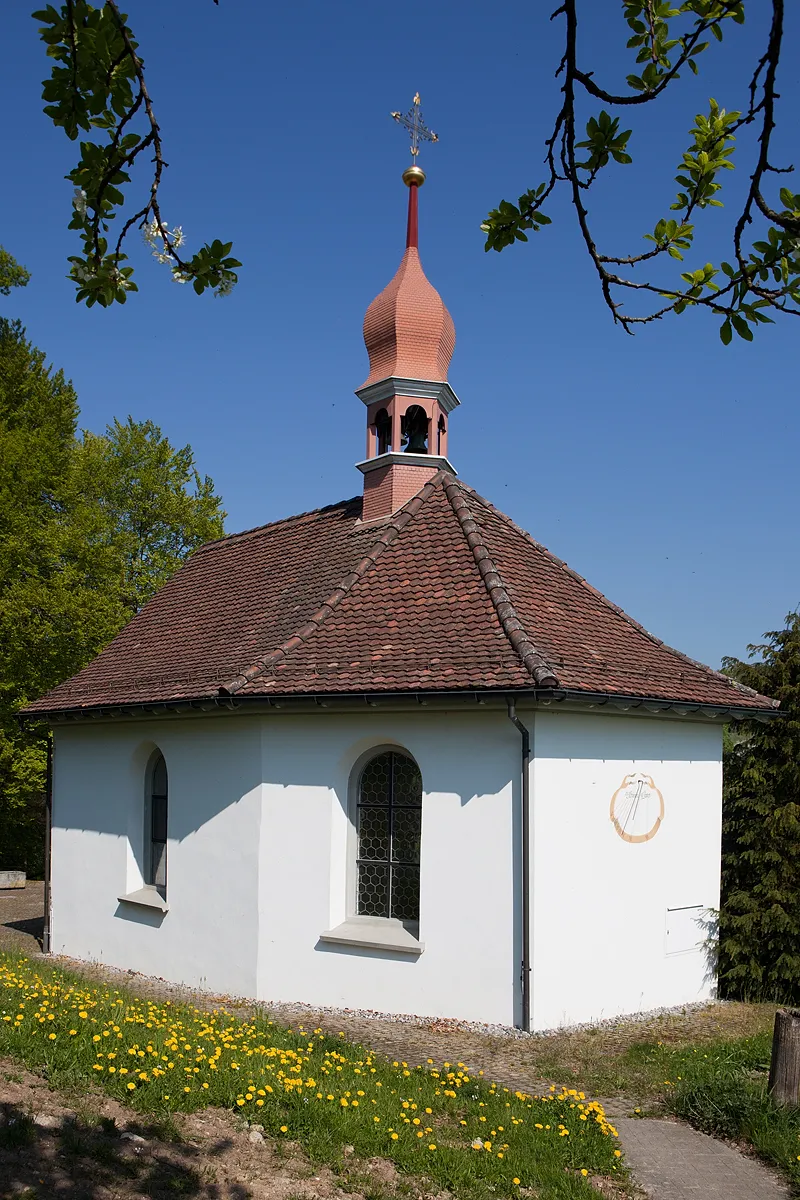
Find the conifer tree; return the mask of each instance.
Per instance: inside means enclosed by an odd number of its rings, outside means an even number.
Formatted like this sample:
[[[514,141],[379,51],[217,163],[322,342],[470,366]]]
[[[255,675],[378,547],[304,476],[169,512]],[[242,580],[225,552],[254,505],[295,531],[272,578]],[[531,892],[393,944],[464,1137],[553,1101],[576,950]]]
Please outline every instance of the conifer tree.
[[[745,722],[728,744],[725,757],[722,902],[720,926],[720,984],[725,995],[797,1003],[800,998],[800,612],[789,613],[785,628],[766,634],[765,644],[748,647],[753,662],[725,659],[724,669],[739,681],[781,702],[781,714],[767,723]]]

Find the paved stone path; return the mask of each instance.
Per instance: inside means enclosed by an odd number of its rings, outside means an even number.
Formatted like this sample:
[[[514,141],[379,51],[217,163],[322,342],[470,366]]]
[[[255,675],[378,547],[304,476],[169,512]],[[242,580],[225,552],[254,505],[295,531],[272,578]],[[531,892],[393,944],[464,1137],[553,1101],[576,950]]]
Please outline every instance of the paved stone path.
[[[790,1191],[758,1162],[748,1158],[732,1147],[680,1123],[653,1119],[633,1119],[625,1117],[615,1120],[626,1159],[637,1181],[652,1200],[787,1200]]]
[[[626,1159],[639,1185],[651,1200],[787,1200],[790,1192],[767,1168],[733,1148],[678,1122],[650,1119],[634,1119],[624,1116],[625,1104],[619,1098],[602,1102],[618,1130]],[[428,1059],[460,1061],[511,1088],[535,1092],[546,1089],[551,1081],[538,1078],[523,1058],[524,1042],[481,1035],[454,1022],[439,1021],[429,1024],[405,1023],[347,1013],[322,1014],[290,1005],[258,1006],[286,1024],[302,1022],[307,1028],[321,1027],[332,1033],[340,1031],[380,1052],[415,1065]],[[0,891],[0,948],[20,950],[32,956],[40,952],[43,903],[43,885],[30,882],[23,891]],[[111,981],[154,999],[189,1002],[208,1009],[220,1003],[235,1011],[241,1003],[96,964],[76,964],[84,975],[102,981]],[[252,1005],[242,1004],[242,1011],[251,1011]]]

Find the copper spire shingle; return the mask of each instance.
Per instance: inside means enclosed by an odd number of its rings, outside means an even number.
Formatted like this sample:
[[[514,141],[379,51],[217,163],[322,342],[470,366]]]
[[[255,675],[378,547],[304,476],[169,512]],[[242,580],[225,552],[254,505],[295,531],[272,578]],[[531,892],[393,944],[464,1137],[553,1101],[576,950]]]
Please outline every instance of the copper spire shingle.
[[[409,185],[409,209],[406,250],[395,276],[369,306],[364,321],[363,332],[370,363],[370,372],[364,386],[392,376],[445,381],[455,345],[455,328],[452,318],[439,294],[425,276],[419,256],[417,208],[419,183],[413,182]]]

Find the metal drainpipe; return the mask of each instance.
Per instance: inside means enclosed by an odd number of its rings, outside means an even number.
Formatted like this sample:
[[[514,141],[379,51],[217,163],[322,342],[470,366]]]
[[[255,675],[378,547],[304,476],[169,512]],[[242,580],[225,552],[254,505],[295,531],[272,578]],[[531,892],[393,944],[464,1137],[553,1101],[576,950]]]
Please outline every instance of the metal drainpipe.
[[[51,847],[52,813],[53,769],[53,735],[51,730],[48,734],[47,749],[47,761],[45,803],[45,834],[44,857],[44,923],[42,945],[43,953],[47,954],[51,953]]]
[[[514,700],[508,700],[508,716],[522,737],[521,826],[522,852],[521,874],[522,942],[521,969],[522,1029],[529,1033],[531,1021],[531,1007],[530,922],[531,910],[530,887],[530,783],[531,739],[529,730],[517,717]]]

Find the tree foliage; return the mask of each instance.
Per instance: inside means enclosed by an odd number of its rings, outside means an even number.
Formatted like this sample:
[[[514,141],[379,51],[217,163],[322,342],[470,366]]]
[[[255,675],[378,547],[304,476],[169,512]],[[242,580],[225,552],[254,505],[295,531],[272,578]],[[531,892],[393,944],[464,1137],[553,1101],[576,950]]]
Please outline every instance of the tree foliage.
[[[780,701],[782,715],[766,724],[744,723],[726,748],[723,829],[723,869],[720,932],[720,980],[726,994],[751,998],[765,998],[796,1003],[800,1000],[800,611],[788,615],[785,628],[766,634],[765,644],[749,647],[752,662],[725,659],[724,667],[735,679]]]
[[[223,514],[211,480],[197,475],[190,446],[176,450],[153,422],[115,422],[104,435],[76,437],[78,410],[76,394],[61,372],[50,371],[43,354],[28,342],[20,324],[0,320],[0,579],[0,865],[40,870],[38,823],[47,748],[41,731],[19,723],[16,715],[20,708],[84,666],[111,638],[198,545],[222,533]]]
[[[26,286],[30,278],[29,272],[14,259],[4,248],[0,245],[0,294],[8,296],[12,288]]]
[[[776,122],[777,76],[783,41],[785,0],[758,6],[751,0],[621,0],[635,70],[626,76],[627,91],[603,87],[579,42],[579,0],[565,0],[551,16],[564,21],[564,51],[555,75],[563,80],[561,105],[546,143],[544,182],[522,194],[516,204],[503,200],[484,220],[485,250],[501,251],[551,222],[541,209],[560,185],[565,185],[584,243],[597,272],[604,300],[617,322],[629,334],[638,326],[692,308],[705,308],[721,318],[720,338],[727,346],[735,333],[749,342],[759,324],[771,323],[775,314],[800,315],[800,196],[774,179],[793,168],[774,164],[769,150]],[[755,48],[750,80],[742,79],[742,111],[726,111],[712,97],[707,113],[698,113],[675,178],[679,189],[670,209],[676,217],[661,216],[643,236],[652,246],[635,254],[603,253],[597,244],[590,219],[588,194],[605,167],[632,163],[632,129],[620,130],[620,114],[673,94],[683,71],[699,72],[703,54],[715,43],[723,43],[726,28],[768,8],[771,15],[764,44]],[[737,131],[750,126],[759,130],[745,198],[732,228],[732,262],[701,262],[675,276],[654,274],[670,258],[680,260],[695,250],[696,223],[703,210],[720,209],[723,173],[732,170]],[[604,105],[587,119],[585,140],[580,137],[579,103]],[[756,240],[745,244],[758,223],[764,228]],[[640,311],[629,312],[625,300],[636,299]]]
[[[85,431],[77,447],[74,469],[76,488],[85,508],[84,535],[90,543],[107,553],[114,566],[118,602],[127,620],[160,588],[195,547],[223,534],[220,503],[210,476],[199,476],[190,445],[176,450],[153,421],[135,422],[130,416],[125,424],[115,420],[100,437]]]
[[[181,226],[170,228],[160,210],[159,191],[166,164],[162,138],[136,38],[114,0],[95,7],[82,0],[68,0],[58,7],[51,5],[32,13],[54,66],[43,84],[44,113],[73,141],[81,137],[79,161],[66,177],[74,183],[73,212],[69,227],[79,232],[81,253],[70,256],[70,276],[76,284],[76,300],[89,306],[125,303],[129,293],[138,290],[124,246],[131,229],[140,228],[158,261],[169,265],[177,283],[191,283],[198,295],[210,287],[218,297],[228,294],[237,281],[240,262],[231,255],[232,243],[214,239],[188,258],[183,249],[185,239]],[[131,169],[149,158],[153,165],[149,184],[140,200],[128,206],[124,189],[131,181]],[[111,223],[118,220],[119,232],[114,239]]]

